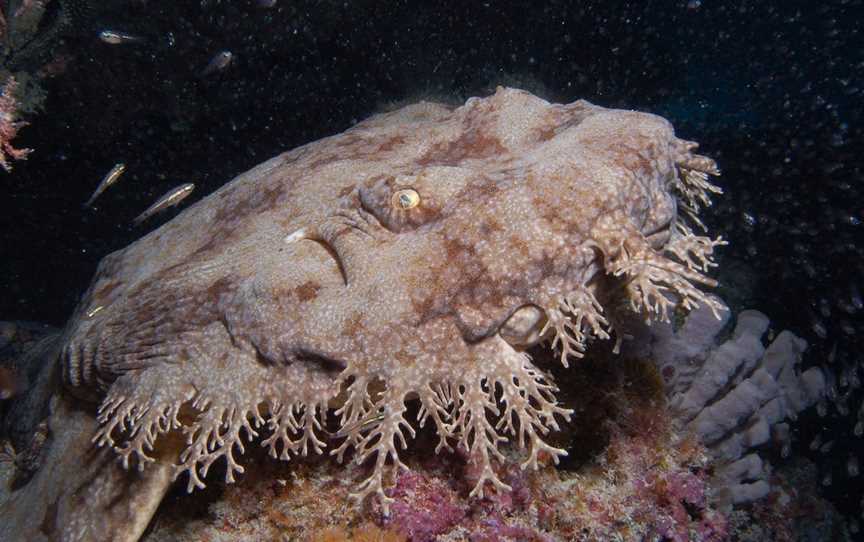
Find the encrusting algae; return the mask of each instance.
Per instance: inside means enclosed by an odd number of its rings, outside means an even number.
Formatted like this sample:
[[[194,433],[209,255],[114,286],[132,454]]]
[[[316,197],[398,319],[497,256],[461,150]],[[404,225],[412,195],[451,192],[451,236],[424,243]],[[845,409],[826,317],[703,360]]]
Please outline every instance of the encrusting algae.
[[[536,468],[541,455],[557,460],[567,452],[551,444],[548,435],[573,413],[559,404],[553,379],[533,364],[525,349],[545,340],[554,344],[562,364],[582,356],[590,340],[614,337],[616,318],[626,310],[665,320],[675,305],[721,307],[698,288],[715,284],[707,275],[714,247],[723,242],[694,234],[688,223],[701,227],[697,213],[719,189],[706,180],[719,172],[712,160],[694,153],[696,144],[676,138],[669,122],[655,115],[599,107],[584,101],[554,105],[523,91],[500,88],[491,98],[471,99],[460,108],[424,102],[370,118],[343,133],[287,152],[247,172],[129,247],[106,257],[65,332],[62,358],[64,382],[77,397],[100,402],[96,443],[116,449],[125,467],[146,468],[166,432],[181,432],[186,438],[174,475],[188,475],[188,489],[202,488],[210,466],[224,457],[227,483],[245,470],[238,462],[246,441],[260,435],[273,458],[324,453],[373,464],[369,477],[356,488],[356,499],[377,494],[386,511],[390,498],[384,493],[387,472],[407,469],[398,455],[415,435],[415,426],[433,425],[438,437],[437,451],[458,447],[469,455],[479,473],[470,495],[483,495],[485,488],[510,489],[492,467],[503,459],[502,444],[511,440],[523,451],[522,467]],[[407,401],[419,401],[417,421],[407,418]]]

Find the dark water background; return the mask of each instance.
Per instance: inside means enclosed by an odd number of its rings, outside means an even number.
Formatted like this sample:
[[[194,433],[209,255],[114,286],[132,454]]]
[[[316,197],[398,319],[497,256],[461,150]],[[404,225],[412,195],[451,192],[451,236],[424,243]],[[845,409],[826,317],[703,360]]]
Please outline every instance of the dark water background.
[[[498,84],[522,87],[554,102],[586,98],[601,105],[650,111],[670,118],[680,136],[701,142],[703,152],[717,159],[724,173],[719,182],[726,192],[705,218],[711,232],[731,240],[721,256],[723,294],[737,309],[751,307],[766,311],[777,329],[788,328],[812,342],[805,365],[824,365],[837,377],[864,364],[864,317],[855,302],[864,287],[864,140],[862,136],[864,77],[864,7],[861,0],[762,1],[506,2],[478,1],[418,2],[277,0],[272,8],[257,0],[113,0],[91,5],[88,17],[67,32],[52,54],[63,55],[65,70],[44,81],[48,96],[43,113],[31,117],[15,142],[36,149],[28,161],[16,163],[13,175],[0,172],[0,320],[28,319],[62,325],[88,283],[99,260],[177,214],[172,210],[136,230],[129,221],[172,186],[189,181],[198,185],[192,201],[208,195],[235,175],[287,149],[341,131],[391,103],[421,98],[460,102],[469,96],[490,94]],[[850,436],[862,393],[851,389],[842,398],[851,413],[832,407],[825,419],[809,414],[797,427],[797,453],[811,455],[834,482],[824,490],[845,514],[860,518],[861,484],[843,474],[849,454],[864,454],[862,440]],[[105,172],[122,160],[128,173],[87,212],[81,206]],[[95,36],[106,27],[142,36],[144,43],[108,45]],[[221,50],[232,51],[236,62],[213,75],[199,76],[212,57]],[[836,439],[833,451],[821,455],[806,448],[817,432]]]

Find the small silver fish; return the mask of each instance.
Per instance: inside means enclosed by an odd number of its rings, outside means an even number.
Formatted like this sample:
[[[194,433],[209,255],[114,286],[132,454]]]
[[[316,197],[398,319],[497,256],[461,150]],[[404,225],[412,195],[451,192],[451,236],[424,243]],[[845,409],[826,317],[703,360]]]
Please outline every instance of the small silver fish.
[[[231,64],[234,60],[234,56],[232,52],[224,50],[215,54],[208,64],[201,73],[201,77],[207,76],[215,72],[223,70]]]
[[[137,217],[133,221],[134,225],[138,225],[153,215],[167,208],[178,204],[190,194],[194,189],[195,185],[192,183],[186,183],[171,190],[164,195]]]
[[[89,199],[85,202],[84,207],[90,207],[98,197],[100,195],[110,186],[116,182],[125,170],[126,168],[125,163],[117,163],[103,178]]]
[[[852,283],[850,286],[850,300],[852,307],[856,310],[861,310],[864,306],[864,299],[862,299],[861,293],[856,284]]]
[[[144,41],[142,37],[118,31],[110,30],[104,30],[99,33],[99,39],[105,43],[115,45]]]

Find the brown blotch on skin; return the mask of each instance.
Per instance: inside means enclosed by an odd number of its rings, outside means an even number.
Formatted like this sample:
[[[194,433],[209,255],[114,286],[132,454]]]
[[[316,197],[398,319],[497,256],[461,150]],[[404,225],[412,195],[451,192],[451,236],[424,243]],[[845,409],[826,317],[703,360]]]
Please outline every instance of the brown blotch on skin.
[[[388,152],[394,150],[395,146],[401,145],[405,142],[405,138],[401,136],[396,136],[381,144],[378,148],[378,152]]]
[[[234,281],[229,277],[221,277],[207,288],[207,297],[214,302],[219,300],[222,295],[230,292],[233,288]]]
[[[430,321],[439,316],[443,313],[440,293],[433,289],[427,295],[419,299],[412,298],[411,302],[413,313],[417,317],[416,324],[418,326]]]
[[[553,126],[545,126],[538,131],[538,140],[541,142],[547,141],[553,138],[557,133],[556,126],[552,125]]]
[[[361,313],[357,312],[347,319],[341,333],[343,336],[350,337],[355,337],[358,333],[364,329],[363,322],[362,324],[363,316]]]
[[[400,366],[407,367],[412,366],[416,363],[416,357],[408,353],[403,349],[399,349],[393,353],[393,359],[397,361]]]
[[[482,131],[465,131],[457,140],[435,146],[416,162],[421,165],[447,165],[454,166],[467,159],[481,159],[499,155],[505,155],[509,153],[508,149],[504,147],[498,138],[490,136]]]
[[[320,283],[312,280],[309,280],[295,289],[295,293],[300,302],[306,302],[314,299],[317,297],[317,293],[321,287]]]
[[[518,253],[523,256],[528,256],[530,252],[529,248],[526,242],[522,239],[514,234],[511,234],[509,240],[509,245]]]
[[[364,159],[379,154],[379,148],[373,146],[375,142],[373,139],[356,133],[347,132],[333,145],[332,150],[324,151],[318,154],[318,158],[313,161],[308,165],[307,169],[311,171],[338,161],[358,159]]]
[[[532,201],[533,205],[538,214],[542,217],[551,225],[556,225],[560,223],[560,217],[554,208],[550,206],[539,196],[535,196]]]
[[[125,283],[121,280],[110,280],[105,283],[100,285],[93,295],[93,299],[97,301],[101,301],[110,296],[113,291]]]
[[[497,221],[493,217],[482,222],[479,226],[479,231],[480,235],[484,237],[488,237],[496,233],[504,230],[503,226]]]
[[[191,254],[189,258],[190,261],[203,256],[209,253],[214,252],[221,248],[221,242],[229,235],[230,229],[228,228],[222,227],[213,232],[210,239]]]
[[[501,306],[505,291],[512,287],[508,280],[504,279],[495,284],[482,279],[490,276],[489,271],[478,256],[473,245],[464,244],[455,239],[445,241],[445,248],[448,265],[458,265],[461,270],[461,278],[455,289],[450,293],[457,304],[470,306],[493,305],[497,307]]]
[[[476,255],[475,251],[473,246],[464,243],[458,239],[454,238],[445,238],[444,243],[444,248],[447,256],[446,260],[453,264],[464,263],[466,257],[470,257]]]
[[[277,207],[280,198],[285,196],[286,191],[282,183],[277,183],[265,186],[243,198],[231,198],[228,203],[218,207],[213,220],[214,224],[231,224],[236,222],[239,217],[248,216],[252,214],[259,214],[267,212]]]
[[[544,278],[551,276],[555,274],[555,260],[548,254],[544,252],[540,259],[536,262],[537,266],[542,274]]]
[[[215,362],[217,367],[221,369],[223,369],[228,366],[229,359],[227,354],[223,354],[215,358]]]
[[[337,149],[344,149],[354,147],[366,148],[369,139],[361,134],[348,132],[343,135],[344,136],[335,141],[333,146]]]

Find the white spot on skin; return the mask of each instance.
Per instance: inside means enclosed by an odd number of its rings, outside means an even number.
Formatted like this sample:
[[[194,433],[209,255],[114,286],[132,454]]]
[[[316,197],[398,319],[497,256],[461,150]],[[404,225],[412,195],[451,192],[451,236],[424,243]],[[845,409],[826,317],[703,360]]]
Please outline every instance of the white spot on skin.
[[[306,229],[302,228],[297,230],[285,237],[284,242],[287,244],[293,243],[302,239],[306,237]]]

